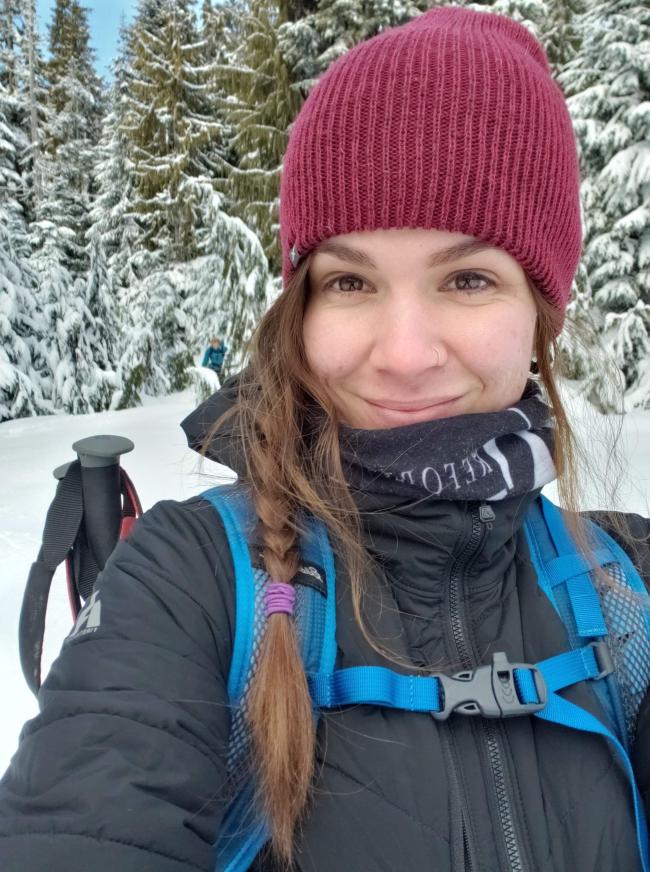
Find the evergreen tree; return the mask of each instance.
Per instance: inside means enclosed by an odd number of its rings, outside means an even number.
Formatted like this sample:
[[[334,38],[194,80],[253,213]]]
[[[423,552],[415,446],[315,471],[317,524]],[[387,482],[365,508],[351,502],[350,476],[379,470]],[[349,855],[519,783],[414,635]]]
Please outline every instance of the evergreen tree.
[[[109,95],[109,112],[105,118],[97,153],[95,186],[97,193],[90,215],[91,225],[88,235],[89,267],[87,282],[88,305],[96,319],[107,354],[108,368],[116,367],[123,352],[123,334],[128,324],[128,315],[121,303],[125,290],[138,280],[133,272],[134,252],[138,234],[133,213],[134,189],[131,168],[127,153],[128,143],[122,129],[129,86],[128,71],[128,41],[126,27],[122,24],[119,49],[113,69],[114,79]]]
[[[224,377],[244,366],[247,344],[255,327],[266,309],[273,293],[268,264],[259,239],[242,220],[229,215],[223,210],[223,198],[204,183],[197,197],[201,203],[204,218],[199,241],[200,256],[191,265],[189,284],[191,291],[184,300],[183,310],[187,317],[189,347],[195,352],[201,350],[212,336],[219,336],[229,349],[223,370]]]
[[[33,218],[35,201],[40,194],[38,170],[38,158],[43,129],[47,116],[45,84],[43,78],[43,67],[38,36],[35,26],[35,0],[5,0],[0,7],[0,80],[5,90],[3,101],[5,119],[11,126],[17,139],[14,144],[14,168],[20,177],[21,183],[17,196],[24,211],[24,218],[29,223]]]
[[[48,100],[51,116],[44,133],[42,172],[42,196],[37,206],[36,217],[39,222],[48,221],[60,228],[58,238],[62,245],[60,260],[74,279],[84,277],[88,268],[87,243],[86,236],[90,223],[89,213],[93,197],[94,149],[98,142],[103,111],[103,100],[100,81],[94,72],[86,10],[75,0],[56,0],[50,32],[50,59],[45,68],[49,84]]]
[[[222,208],[222,199],[209,182],[200,180],[187,180],[180,192],[198,203],[202,229],[197,240],[199,255],[192,261],[153,272],[124,292],[124,307],[131,315],[118,374],[120,389],[115,402],[122,408],[139,403],[143,394],[156,395],[188,387],[193,360],[212,335],[219,335],[230,349],[223,373],[241,366],[245,357],[245,349],[254,327],[267,306],[269,291],[268,265],[259,241],[241,220],[227,215]]]
[[[373,36],[388,28],[405,23],[433,5],[446,5],[428,0],[321,0],[317,3],[307,4],[313,9],[305,10],[306,4],[284,3],[295,12],[292,16],[286,15],[279,29],[279,40],[282,55],[291,72],[291,77],[305,98],[317,78],[335,59],[360,42]]]
[[[45,319],[44,355],[52,375],[50,397],[53,408],[72,414],[81,414],[108,408],[115,385],[115,376],[111,368],[102,326],[89,307],[89,289],[84,278],[73,278],[62,257],[66,242],[60,238],[66,229],[46,220],[39,220],[32,225],[32,236],[40,254],[35,261],[39,286],[39,296]]]
[[[198,216],[196,203],[179,195],[185,180],[205,174],[208,165],[204,156],[210,151],[213,140],[219,137],[222,126],[211,111],[210,98],[211,68],[204,64],[204,45],[198,38],[191,0],[141,0],[135,22],[131,30],[129,85],[123,128],[126,137],[135,190],[133,205],[139,231],[138,247],[141,252],[140,275],[175,262],[186,262],[196,255],[195,236]]]
[[[12,125],[8,119],[14,114],[15,100],[8,93],[4,84],[0,80],[0,421],[50,411],[43,394],[43,388],[48,376],[39,346],[44,330],[42,314],[38,307],[35,277],[29,266],[29,245],[23,207],[19,201],[22,183],[17,167],[17,154],[24,146],[24,132]]]
[[[227,199],[229,212],[241,218],[260,239],[274,274],[279,273],[281,260],[278,245],[278,205],[280,168],[287,141],[287,131],[302,102],[301,94],[292,84],[290,72],[278,45],[278,29],[286,20],[286,11],[278,4],[264,0],[253,0],[250,11],[244,20],[242,43],[224,72],[223,87],[231,96],[224,107],[227,119],[234,133],[230,142],[234,158],[227,170],[227,182],[223,189]]]
[[[101,199],[98,211],[98,233],[119,253],[106,259],[107,277],[128,316],[118,374],[120,389],[114,401],[122,407],[138,403],[143,393],[155,395],[187,386],[196,342],[202,343],[204,326],[191,320],[195,307],[185,305],[209,284],[211,291],[205,306],[206,313],[215,302],[212,285],[218,278],[215,265],[207,261],[203,235],[206,221],[216,220],[213,212],[205,209],[214,194],[214,184],[224,148],[224,125],[217,108],[224,95],[218,88],[215,69],[224,58],[222,46],[214,59],[209,57],[209,42],[215,47],[217,11],[204,3],[204,28],[199,39],[190,2],[141,0],[136,20],[130,32],[125,77],[126,86],[110,139]],[[125,178],[120,202],[112,180],[117,174]],[[228,245],[238,249],[231,233],[218,244],[219,253]],[[214,272],[208,279],[202,275],[201,265]],[[125,231],[129,221],[135,232]]]
[[[186,320],[181,308],[186,292],[185,272],[180,266],[152,272],[124,292],[123,303],[131,316],[125,334],[124,350],[118,367],[117,380],[119,386],[113,401],[116,407],[125,408],[139,404],[143,393],[154,396],[185,388],[189,382],[187,370],[192,363],[192,355],[186,339]]]
[[[476,2],[464,3],[467,7],[482,11],[505,15],[519,22],[528,28],[538,40],[545,44],[544,33],[548,33],[548,24],[551,2],[563,2],[563,0],[482,0]]]
[[[584,259],[594,296],[597,325],[624,378],[629,405],[650,408],[650,183],[650,160],[648,153],[650,128],[650,8],[633,0],[608,0],[593,6],[575,21],[583,41],[580,51],[566,66],[559,80],[569,98],[569,106],[580,145],[583,182],[582,193],[585,226]],[[607,406],[607,398],[600,398],[601,405]]]
[[[576,17],[586,11],[586,0],[547,0],[548,12],[540,33],[553,73],[557,77],[568,62],[573,59],[581,47],[582,41],[581,34],[576,25]]]
[[[90,48],[87,12],[76,0],[57,0],[50,29],[50,59],[45,68],[48,85],[47,98],[49,113],[43,131],[43,140],[38,162],[40,190],[34,201],[34,215],[30,228],[32,253],[31,262],[39,287],[39,300],[46,324],[42,351],[52,375],[48,393],[53,407],[71,413],[83,413],[108,407],[114,380],[107,347],[107,332],[103,327],[104,310],[95,285],[88,283],[89,257],[87,235],[94,190],[94,162],[103,106],[101,83],[93,70],[93,54]]]

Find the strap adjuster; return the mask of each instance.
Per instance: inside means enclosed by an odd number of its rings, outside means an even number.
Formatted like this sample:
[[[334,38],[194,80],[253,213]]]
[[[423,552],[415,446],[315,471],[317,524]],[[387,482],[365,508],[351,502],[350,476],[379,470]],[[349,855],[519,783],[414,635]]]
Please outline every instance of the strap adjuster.
[[[547,690],[545,681],[539,669],[529,664],[510,664],[504,652],[495,652],[492,656],[492,663],[480,666],[473,670],[462,671],[452,676],[441,674],[436,676],[440,682],[441,698],[441,710],[430,712],[435,720],[446,720],[453,711],[468,715],[481,715],[488,718],[498,718],[524,715],[539,711],[547,705]],[[525,670],[531,673],[533,679],[538,702],[521,702],[516,688],[514,670]]]
[[[589,642],[587,647],[593,648],[594,657],[597,667],[599,670],[599,674],[592,676],[592,680],[599,680],[608,676],[614,672],[615,668],[610,649],[606,642],[602,640]]]

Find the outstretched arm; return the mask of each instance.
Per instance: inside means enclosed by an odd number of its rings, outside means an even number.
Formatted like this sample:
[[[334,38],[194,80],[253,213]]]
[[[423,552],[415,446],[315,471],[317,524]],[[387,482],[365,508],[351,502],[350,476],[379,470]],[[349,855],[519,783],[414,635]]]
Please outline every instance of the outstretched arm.
[[[81,619],[65,643],[39,695],[41,713],[24,727],[18,751],[0,785],[0,868],[7,870],[62,872],[182,872],[214,869],[213,846],[224,810],[226,759],[230,722],[226,685],[232,644],[233,595],[230,557],[218,516],[208,504],[197,498],[183,503],[160,503],[140,519],[129,539],[118,546],[98,581],[93,622]]]

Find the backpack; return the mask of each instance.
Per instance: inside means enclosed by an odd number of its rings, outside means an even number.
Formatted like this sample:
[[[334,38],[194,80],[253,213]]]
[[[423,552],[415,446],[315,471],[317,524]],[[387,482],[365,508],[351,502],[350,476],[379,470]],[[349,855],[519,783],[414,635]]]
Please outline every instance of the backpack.
[[[523,526],[539,586],[563,621],[571,648],[537,664],[509,663],[505,652],[493,653],[492,662],[455,675],[403,675],[381,666],[360,666],[336,670],[336,583],[333,552],[323,523],[312,517],[302,519],[305,531],[299,543],[302,564],[296,580],[295,623],[316,720],[321,710],[352,704],[369,704],[429,713],[441,720],[456,712],[494,717],[532,715],[572,729],[599,734],[612,744],[627,776],[633,794],[637,839],[643,872],[650,872],[647,824],[629,755],[637,715],[650,683],[650,595],[626,552],[602,529],[588,521],[596,544],[589,563],[577,552],[558,507],[541,495],[531,506]],[[227,690],[233,709],[228,757],[230,799],[216,845],[216,872],[245,872],[270,837],[266,822],[255,810],[255,778],[250,766],[250,738],[246,727],[247,697],[266,620],[263,596],[269,577],[251,546],[257,522],[250,497],[241,485],[215,487],[202,495],[220,515],[231,551],[235,576],[235,636]],[[583,680],[591,680],[612,729],[588,712],[560,696],[557,691]],[[590,571],[602,565],[615,584],[596,583]]]

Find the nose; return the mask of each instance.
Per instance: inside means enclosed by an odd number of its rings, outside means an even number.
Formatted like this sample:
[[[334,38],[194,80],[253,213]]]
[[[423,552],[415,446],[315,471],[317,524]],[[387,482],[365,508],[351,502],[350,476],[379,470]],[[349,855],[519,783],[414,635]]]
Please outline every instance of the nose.
[[[404,379],[412,379],[432,369],[444,366],[448,359],[448,349],[445,337],[444,316],[438,308],[415,293],[399,295],[384,307],[377,320],[372,362],[377,369]]]

